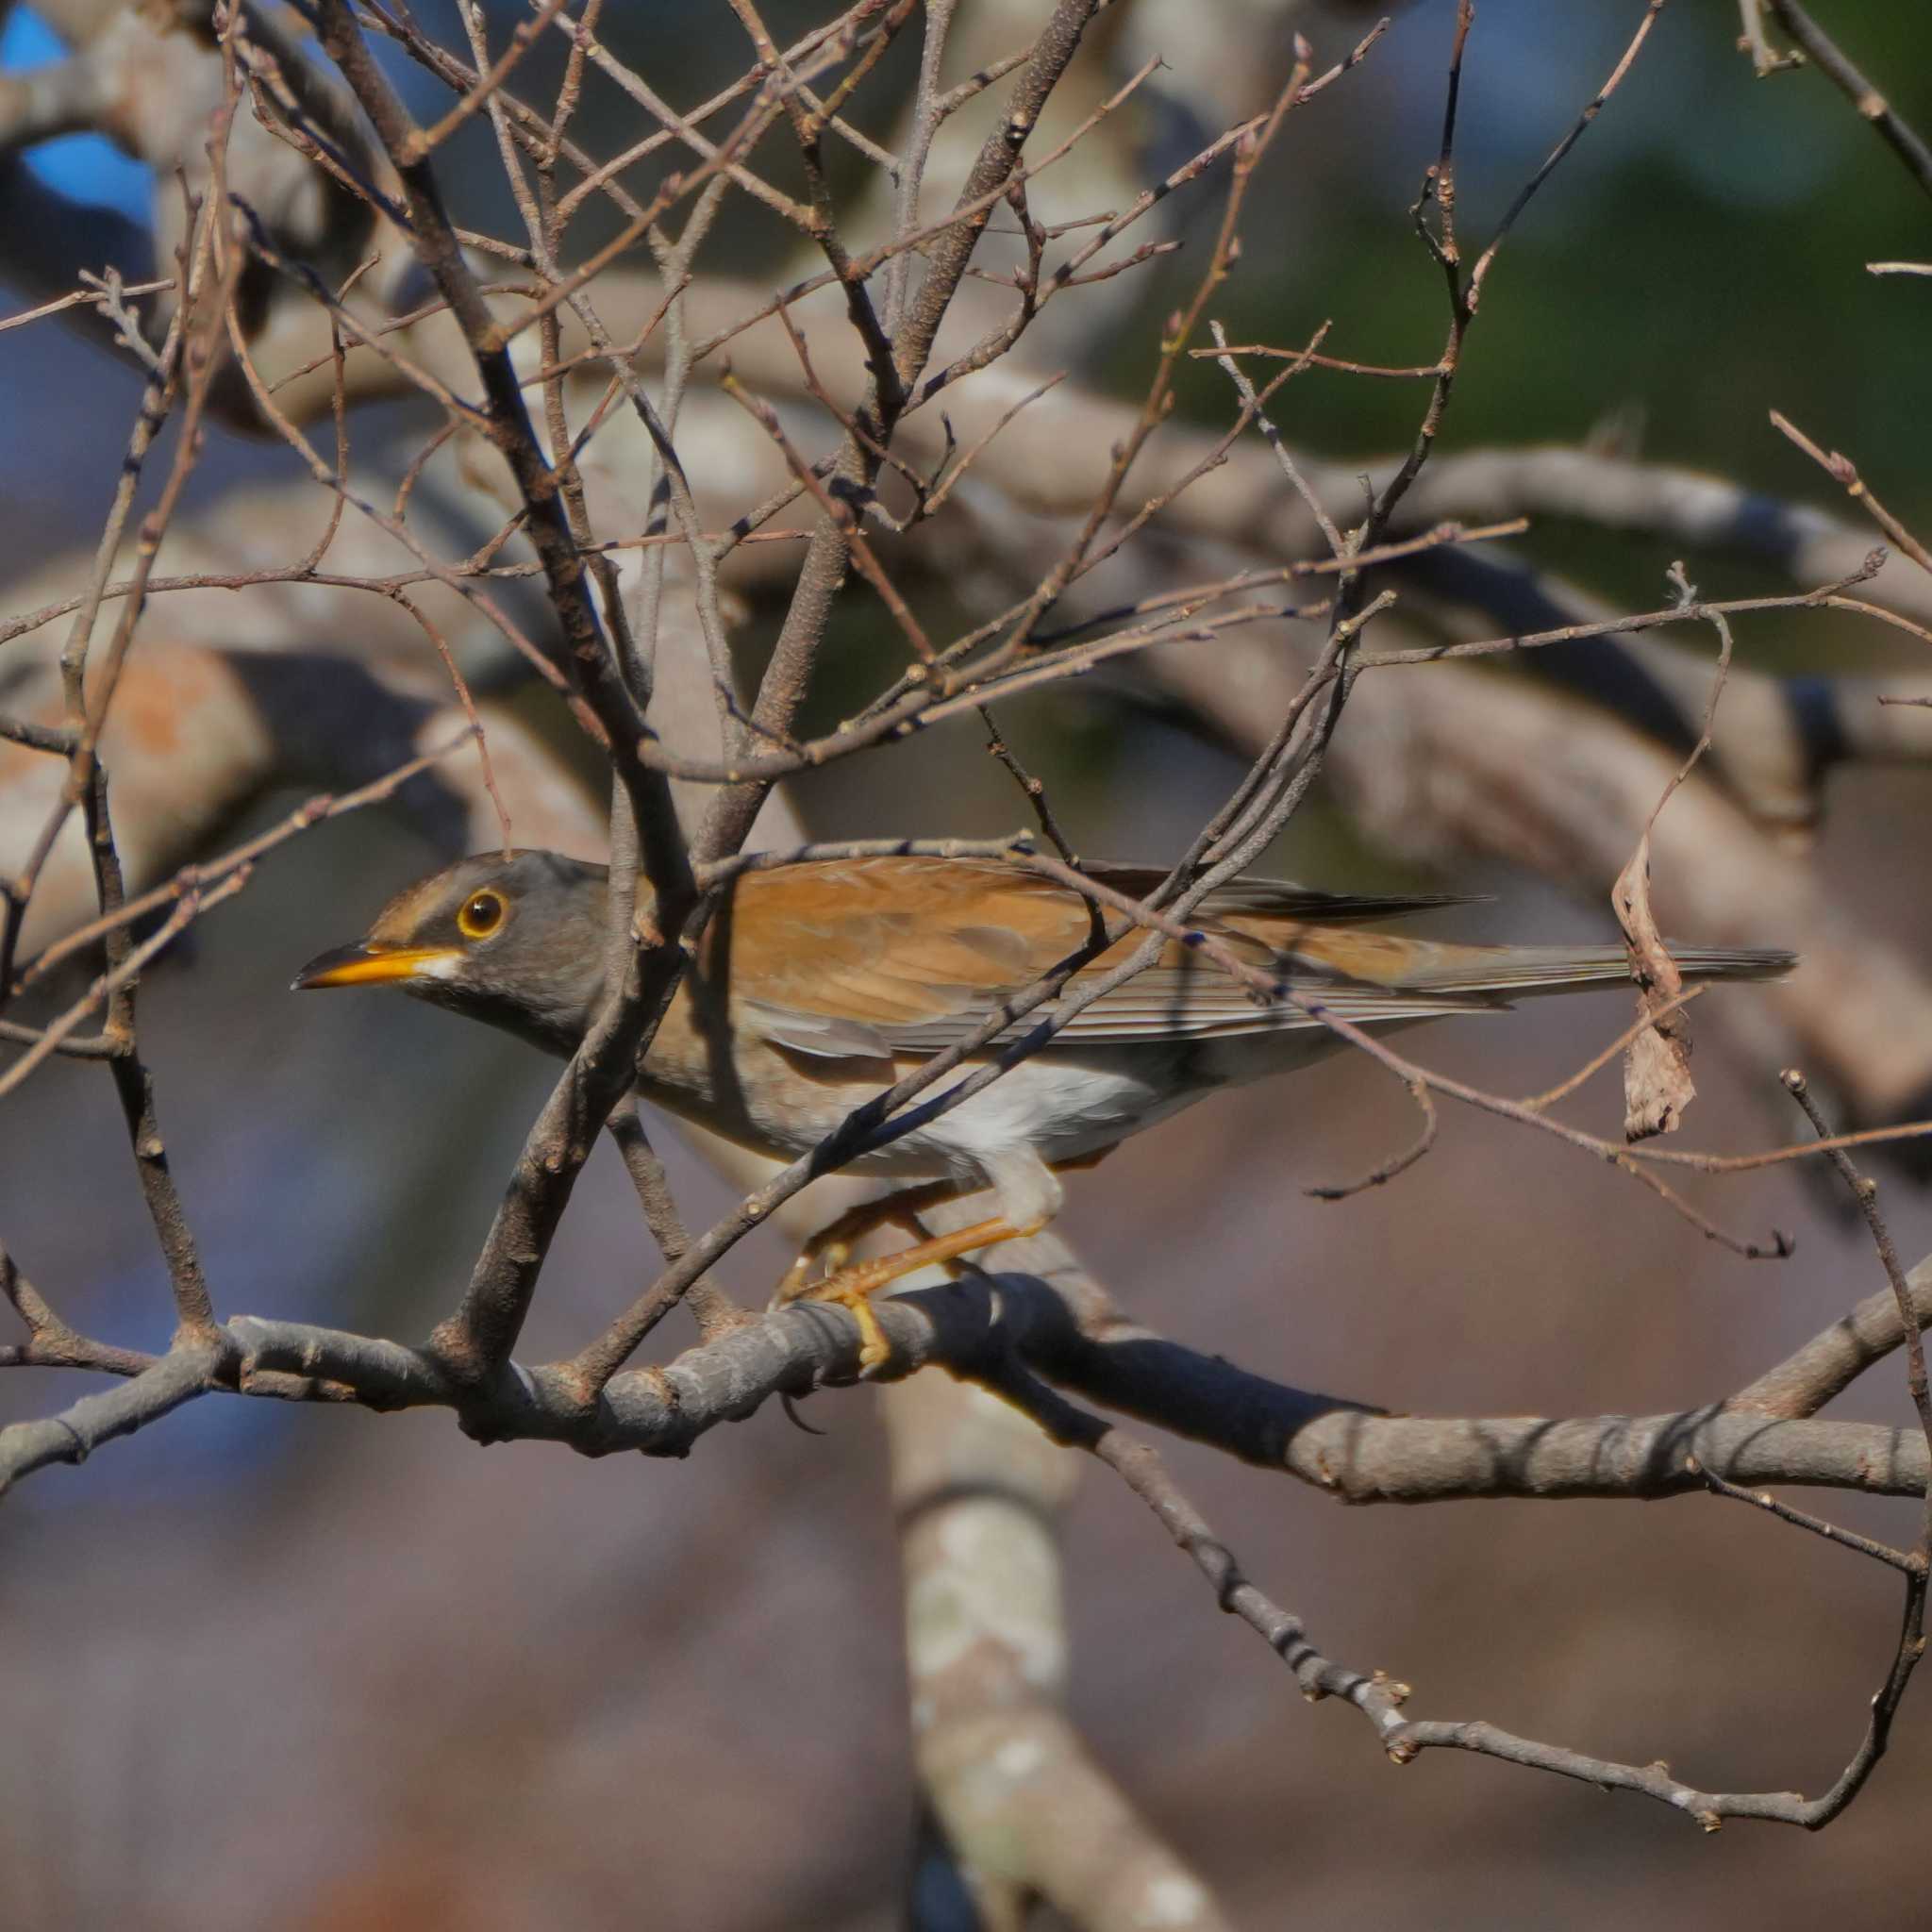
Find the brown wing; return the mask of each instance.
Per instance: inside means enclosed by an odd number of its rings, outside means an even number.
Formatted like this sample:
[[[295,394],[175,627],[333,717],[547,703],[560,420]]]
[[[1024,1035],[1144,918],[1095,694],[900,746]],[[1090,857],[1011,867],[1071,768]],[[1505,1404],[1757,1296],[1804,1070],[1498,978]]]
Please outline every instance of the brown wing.
[[[1488,902],[1488,895],[1448,894],[1367,894],[1341,893],[1284,881],[1239,879],[1210,891],[1196,912],[1196,920],[1215,923],[1244,912],[1273,922],[1352,924],[1455,906]],[[1109,862],[1082,860],[1082,869],[1097,882],[1143,899],[1167,876],[1167,870]]]
[[[1088,939],[1088,902],[1058,884],[1000,862],[891,858],[796,866],[744,874],[708,931],[703,973],[709,981],[727,972],[732,1008],[773,1038],[799,1052],[840,1057],[931,1050],[961,1038]],[[1440,904],[1441,900],[1324,894],[1294,885],[1244,881],[1210,897],[1193,917],[1261,969],[1287,975],[1300,991],[1320,988],[1331,1011],[1357,1021],[1419,1018],[1496,1007],[1495,996],[1465,989],[1405,987],[1398,982],[1405,951],[1427,942],[1350,931],[1348,924]],[[1075,1016],[1060,1037],[1070,1044],[1184,1038],[1319,1024],[1292,1006],[1261,1004],[1219,968],[1184,945],[1172,944],[1159,962]],[[1107,883],[1144,893],[1163,875],[1153,869],[1094,868]],[[1083,971],[1083,977],[1119,962],[1139,941],[1130,937]],[[1348,949],[1359,946],[1377,971],[1357,975]]]

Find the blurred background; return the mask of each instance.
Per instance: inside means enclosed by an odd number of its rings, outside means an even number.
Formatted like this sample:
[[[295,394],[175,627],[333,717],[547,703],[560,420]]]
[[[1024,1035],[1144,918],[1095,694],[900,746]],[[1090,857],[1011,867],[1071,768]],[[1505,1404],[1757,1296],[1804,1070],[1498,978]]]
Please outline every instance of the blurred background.
[[[214,1399],[7,1498],[0,1592],[0,1926],[527,1928],[551,1924],[878,1929],[898,1924],[911,1812],[894,1528],[874,1394],[811,1401],[812,1438],[771,1407],[677,1463],[588,1462],[545,1445],[477,1449],[439,1411],[389,1416]],[[1792,1260],[1753,1264],[1723,1251],[1620,1176],[1543,1137],[1453,1110],[1433,1154],[1393,1186],[1327,1206],[1302,1190],[1366,1169],[1413,1132],[1405,1095],[1348,1056],[1139,1139],[1073,1187],[1061,1231],[1127,1307],[1167,1333],[1285,1381],[1415,1412],[1574,1414],[1672,1409],[1719,1398],[1883,1282],[1867,1241],[1816,1174],[1788,1167],[1690,1190],[1728,1229],[1797,1236]],[[1489,284],[1443,447],[1590,442],[1836,508],[1827,481],[1768,425],[1773,407],[1847,452],[1904,521],[1932,531],[1927,281],[1867,275],[1866,261],[1932,254],[1926,198],[1817,74],[1754,78],[1732,0],[1678,0],[1623,90],[1522,224]],[[1350,1711],[1312,1707],[1119,1488],[1090,1472],[1068,1518],[1073,1712],[1103,1761],[1246,1925],[1605,1926],[1638,1922],[1890,1928],[1909,1922],[1932,1732],[1920,1699],[1869,1792],[1824,1838],[1735,1824],[1710,1841],[1658,1807],[1445,1753],[1396,1773]],[[1718,1500],[1357,1510],[1181,1444],[1174,1465],[1250,1570],[1334,1654],[1413,1682],[1426,1715],[1468,1716],[1724,1788],[1824,1789],[1851,1752],[1896,1632],[1895,1589],[1876,1568]],[[525,1048],[400,999],[291,1000],[290,974],[444,854],[419,813],[398,806],[322,828],[283,851],[144,982],[142,1032],[219,1307],[418,1338],[451,1303],[553,1069]],[[1437,144],[1452,5],[1424,0],[1272,151],[1221,314],[1233,340],[1297,343],[1332,316],[1338,355],[1426,363],[1442,337],[1442,291],[1406,215]],[[0,1109],[0,1229],[24,1268],[77,1327],[134,1345],[165,1344],[168,1295],[101,1071],[57,1061]],[[128,362],[46,324],[10,334],[0,356],[0,564],[9,613],[82,582],[140,389]],[[1231,747],[1124,675],[1014,703],[1004,722],[1086,853],[1171,858],[1241,769]],[[1642,9],[1625,0],[1483,0],[1466,70],[1460,214],[1480,239],[1614,62]],[[1191,152],[1284,71],[1294,28],[1333,58],[1374,9],[1225,3],[1134,14],[1100,50],[1115,81],[1152,51],[1172,60],[1132,130],[1149,176]],[[1269,869],[1318,884],[1493,893],[1441,929],[1496,939],[1613,937],[1607,905],[1501,862],[1427,871],[1363,834],[1332,792],[1300,815]],[[993,834],[1020,821],[1020,801],[970,728],[811,777],[792,802],[814,834]],[[1855,765],[1835,774],[1808,866],[1886,946],[1926,958],[1923,770]],[[618,1163],[600,1149],[562,1227],[523,1354],[568,1353],[631,1297],[654,1263]],[[1096,291],[1058,354],[1097,388],[1138,399],[1162,318],[1192,286],[1221,191],[1204,183],[1176,210],[1181,252]],[[1627,1023],[1613,993],[1415,1036],[1427,1064],[1510,1094],[1549,1086]],[[1803,1138],[1775,1071],[1711,1021],[1704,1001],[1689,1142],[1726,1150]],[[1406,444],[1423,391],[1313,374],[1279,411],[1294,444],[1345,466]],[[739,70],[742,49],[689,7],[650,4],[608,24],[613,43],[682,105]],[[1861,0],[1816,7],[1909,122],[1932,127],[1932,16]],[[1740,665],[1932,678],[1891,633],[1780,614],[1740,627]],[[1634,610],[1664,602],[1668,543],[1569,525],[1536,530],[1524,551]],[[94,135],[45,142],[9,165],[144,228],[153,180]],[[190,510],[208,541],[298,467],[279,445],[216,431]],[[880,677],[892,640],[857,608],[818,703],[827,720]],[[467,223],[512,233],[480,125],[444,169]],[[755,284],[797,273],[781,238],[748,217],[720,235],[723,264]],[[1907,1261],[1932,1248],[1932,1201],[1901,1165],[1878,1170]],[[0,1378],[0,1421],[50,1411],[83,1380],[23,1370]],[[1691,564],[1707,595],[1783,589],[1760,561],[1722,554]],[[974,584],[929,566],[918,591],[935,625],[982,616]],[[732,1191],[672,1142],[686,1219],[703,1224]],[[15,70],[59,54],[46,25],[14,5],[0,55]],[[1216,429],[1229,419],[1225,381],[1209,363],[1184,376],[1182,410]],[[424,421],[403,405],[374,412],[358,455],[377,468]],[[740,1247],[724,1277],[756,1302],[786,1258],[776,1240]],[[784,609],[781,586],[749,588],[741,641],[752,670]],[[1887,1367],[1848,1397],[1846,1413],[1903,1421],[1903,1374]],[[1908,1539],[1911,1509],[1833,1501],[1841,1521]],[[624,138],[616,103],[588,97],[579,136],[600,153]],[[1589,1089],[1574,1116],[1603,1133],[1622,1122],[1614,1074]],[[271,785],[225,824],[224,845],[302,796]],[[425,26],[456,40],[450,8],[420,6]],[[781,37],[817,10],[767,8]],[[1768,917],[1763,942],[1807,945]]]

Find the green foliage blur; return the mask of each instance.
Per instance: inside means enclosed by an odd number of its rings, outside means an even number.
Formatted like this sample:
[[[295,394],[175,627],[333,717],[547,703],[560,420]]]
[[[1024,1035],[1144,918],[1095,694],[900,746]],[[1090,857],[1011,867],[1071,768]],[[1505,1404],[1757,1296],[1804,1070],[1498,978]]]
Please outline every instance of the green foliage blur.
[[[1524,215],[1489,279],[1441,444],[1442,450],[1598,440],[1624,454],[1709,471],[1782,497],[1834,503],[1835,487],[1769,424],[1776,408],[1824,447],[1846,451],[1885,503],[1918,529],[1932,525],[1932,278],[1870,275],[1869,261],[1932,258],[1932,200],[1827,78],[1808,66],[1758,78],[1740,47],[1736,0],[1682,0],[1666,8],[1624,83]],[[1257,202],[1280,215],[1276,236],[1253,220],[1224,310],[1237,338],[1298,344],[1332,317],[1328,352],[1372,362],[1427,364],[1440,352],[1447,316],[1441,277],[1411,229],[1407,211],[1437,150],[1453,5],[1434,0],[1401,13],[1381,47],[1280,146]],[[1457,146],[1460,231],[1466,258],[1479,253],[1519,189],[1607,76],[1644,10],[1637,0],[1482,0],[1468,47]],[[1811,10],[1908,124],[1932,130],[1932,8],[1872,0],[1821,0]],[[1421,411],[1421,386],[1309,374],[1279,414],[1293,440],[1335,458],[1404,445]],[[1532,547],[1636,608],[1657,601],[1662,563],[1635,545],[1543,530]],[[1780,587],[1747,564],[1712,559],[1701,566],[1700,588],[1714,596]],[[1215,372],[1196,369],[1184,404],[1208,420],[1226,408]],[[1896,662],[1896,643],[1840,633],[1832,646]],[[1791,634],[1787,622],[1753,624],[1754,640]]]

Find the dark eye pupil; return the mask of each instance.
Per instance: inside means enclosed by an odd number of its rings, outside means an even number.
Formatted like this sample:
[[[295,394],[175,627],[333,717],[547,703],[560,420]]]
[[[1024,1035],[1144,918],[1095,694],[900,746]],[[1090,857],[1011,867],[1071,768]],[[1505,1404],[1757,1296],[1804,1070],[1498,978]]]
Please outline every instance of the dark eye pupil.
[[[474,930],[487,930],[495,924],[500,915],[500,903],[491,895],[480,894],[471,900],[465,909],[465,924]]]

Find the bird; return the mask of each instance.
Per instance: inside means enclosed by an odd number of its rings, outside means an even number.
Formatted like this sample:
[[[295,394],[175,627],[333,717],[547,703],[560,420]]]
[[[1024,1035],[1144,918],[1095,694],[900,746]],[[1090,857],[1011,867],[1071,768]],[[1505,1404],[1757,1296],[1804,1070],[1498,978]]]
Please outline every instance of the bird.
[[[1308,1005],[1377,1034],[1440,1018],[1507,1011],[1515,998],[1629,983],[1624,945],[1458,944],[1380,928],[1381,921],[1464,902],[1447,894],[1361,894],[1244,877],[1208,891],[1187,922],[1262,974],[1273,997],[1257,994],[1185,940],[1170,940],[1154,964],[1099,997],[984,1090],[943,1112],[924,1093],[894,1117],[907,1130],[850,1161],[848,1170],[913,1183],[821,1229],[800,1253],[774,1302],[809,1296],[848,1306],[860,1323],[862,1372],[888,1359],[870,1295],[922,1267],[1039,1232],[1063,1205],[1062,1172],[1092,1164],[1124,1141],[1216,1091],[1310,1065],[1345,1043]],[[1091,899],[1020,860],[892,853],[745,869],[723,886],[676,991],[639,1065],[635,1089],[644,1100],[765,1155],[794,1160],[914,1067],[995,1019],[1023,990],[1093,941]],[[568,1058],[589,1030],[603,1000],[607,947],[608,868],[545,850],[467,857],[414,883],[385,904],[361,939],[321,954],[294,977],[294,991],[386,984]],[[855,1267],[844,1265],[858,1235],[945,1199],[991,1190],[995,1213]],[[1674,951],[1686,983],[1782,977],[1796,960],[1784,950],[1695,947]],[[1141,900],[1167,875],[1155,867],[1085,863],[1094,882]],[[1145,934],[1132,930],[1073,973],[1074,991],[1125,958]],[[1038,1023],[1024,1016],[968,1058],[969,1069]]]

